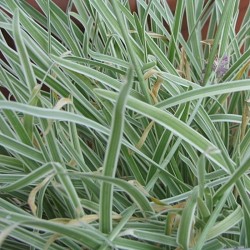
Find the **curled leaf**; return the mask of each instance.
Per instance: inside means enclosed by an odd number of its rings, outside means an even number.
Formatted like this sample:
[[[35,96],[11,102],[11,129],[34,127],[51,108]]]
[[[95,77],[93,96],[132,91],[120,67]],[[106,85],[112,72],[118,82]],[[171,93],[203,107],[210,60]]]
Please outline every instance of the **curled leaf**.
[[[36,215],[37,207],[35,204],[35,200],[37,192],[43,187],[47,184],[48,181],[50,181],[50,179],[55,175],[53,174],[46,177],[46,178],[33,189],[32,190],[29,195],[28,199],[28,203],[33,214]]]
[[[53,109],[58,110],[62,109],[65,105],[70,104],[72,104],[72,100],[69,98],[61,98],[56,104]],[[47,135],[49,132],[52,126],[52,120],[49,120],[47,129],[45,130],[44,135]]]
[[[141,148],[143,145],[148,135],[148,134],[152,128],[155,122],[153,121],[151,121],[144,131],[139,141],[136,146],[138,149],[142,149]]]

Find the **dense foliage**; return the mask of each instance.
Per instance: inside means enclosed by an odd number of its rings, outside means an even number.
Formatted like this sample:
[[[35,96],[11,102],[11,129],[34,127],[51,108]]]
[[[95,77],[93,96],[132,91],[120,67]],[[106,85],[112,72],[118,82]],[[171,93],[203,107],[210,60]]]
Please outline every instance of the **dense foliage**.
[[[0,0],[0,46],[2,54],[0,73],[0,85],[5,88],[5,95],[0,93],[0,240],[1,249],[49,249],[53,250],[70,249],[150,249],[218,249],[241,246],[250,247],[250,181],[249,177],[250,157],[250,134],[249,125],[250,109],[248,68],[250,63],[250,8],[246,13],[239,32],[235,32],[239,0],[177,1],[176,10],[172,13],[166,0],[137,1],[137,13],[131,13],[126,0],[71,0],[65,14],[51,0],[38,0],[43,14],[34,9],[23,0]],[[188,22],[188,38],[184,38],[180,31],[184,19]],[[202,37],[202,30],[205,23],[209,24],[206,37]],[[14,39],[15,48],[5,41],[7,37]],[[74,2],[77,12],[70,11]]]

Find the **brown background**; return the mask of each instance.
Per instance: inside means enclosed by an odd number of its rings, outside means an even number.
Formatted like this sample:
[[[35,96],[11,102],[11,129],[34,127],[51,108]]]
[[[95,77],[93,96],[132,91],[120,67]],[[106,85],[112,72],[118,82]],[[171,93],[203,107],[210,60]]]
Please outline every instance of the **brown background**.
[[[240,0],[240,5],[239,10],[240,12],[238,20],[236,27],[236,31],[238,31],[241,23],[244,17],[246,11],[250,3],[250,0]],[[53,2],[57,4],[59,6],[65,11],[67,7],[68,1],[69,0],[53,0]],[[168,3],[172,11],[174,12],[177,0],[165,0],[169,2]],[[183,35],[187,38],[188,31],[187,30],[187,26],[185,21],[184,19],[182,30]],[[129,0],[129,1],[131,8],[132,11],[136,11],[136,0]],[[28,0],[27,2],[29,3],[36,8],[39,9],[39,8],[35,0]],[[208,27],[204,27],[204,33],[206,32],[206,28]],[[194,0],[192,1],[196,1],[198,0]]]

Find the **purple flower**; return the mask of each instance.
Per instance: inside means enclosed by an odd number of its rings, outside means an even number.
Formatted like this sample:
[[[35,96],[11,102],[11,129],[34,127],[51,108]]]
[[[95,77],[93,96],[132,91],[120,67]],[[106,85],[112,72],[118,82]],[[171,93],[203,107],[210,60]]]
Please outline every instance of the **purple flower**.
[[[221,58],[216,57],[215,61],[214,59],[213,67],[213,71],[215,71],[217,79],[218,78],[220,78],[228,71],[229,67],[229,56],[227,55],[225,55]]]

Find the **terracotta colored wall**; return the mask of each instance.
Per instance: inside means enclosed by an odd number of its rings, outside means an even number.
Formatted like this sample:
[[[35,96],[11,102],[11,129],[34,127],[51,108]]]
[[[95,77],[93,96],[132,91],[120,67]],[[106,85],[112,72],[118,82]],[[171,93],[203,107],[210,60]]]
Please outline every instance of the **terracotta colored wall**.
[[[239,6],[240,13],[236,27],[237,32],[238,31],[248,6],[249,6],[250,2],[250,0],[240,0],[240,8]],[[65,11],[67,7],[68,1],[69,0],[52,0]],[[168,3],[172,11],[174,12],[177,0],[165,0],[169,2]],[[188,32],[187,30],[187,26],[184,19],[183,27],[182,28],[182,32],[184,35],[184,37],[187,37]],[[129,0],[129,1],[131,8],[132,11],[136,11],[136,0]],[[39,8],[35,0],[28,0],[27,2],[34,6],[35,8],[39,9]],[[206,30],[206,26],[204,29],[204,33]]]
[[[55,3],[59,6],[65,11],[68,3],[70,1],[68,0],[53,0],[54,4]],[[37,3],[36,4],[36,0],[27,0],[27,2],[31,4],[31,5],[37,9],[39,9],[39,7]]]

